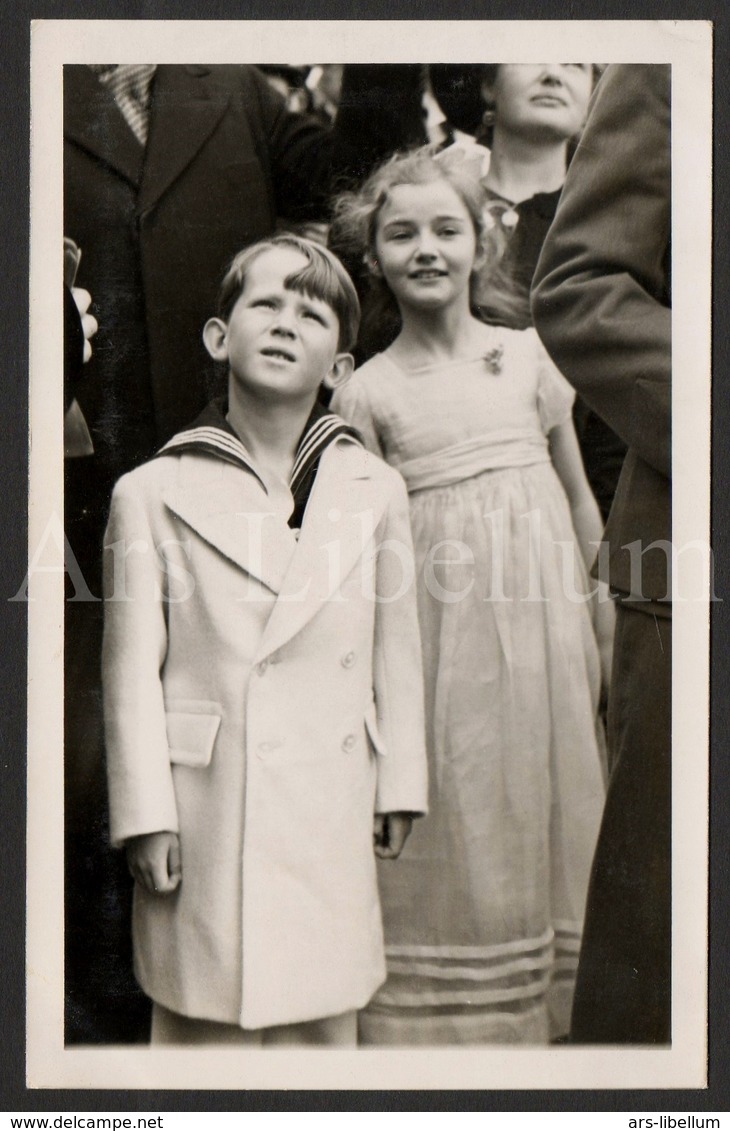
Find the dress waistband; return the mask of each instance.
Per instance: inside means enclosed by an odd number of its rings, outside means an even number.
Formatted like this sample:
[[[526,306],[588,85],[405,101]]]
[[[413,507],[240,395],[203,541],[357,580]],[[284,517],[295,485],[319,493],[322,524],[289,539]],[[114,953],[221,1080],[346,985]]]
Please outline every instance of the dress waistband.
[[[395,465],[404,478],[410,492],[431,488],[448,486],[487,471],[521,467],[550,462],[547,439],[540,433],[527,429],[523,431],[512,430],[492,433],[487,436],[474,437],[430,454],[404,461]]]

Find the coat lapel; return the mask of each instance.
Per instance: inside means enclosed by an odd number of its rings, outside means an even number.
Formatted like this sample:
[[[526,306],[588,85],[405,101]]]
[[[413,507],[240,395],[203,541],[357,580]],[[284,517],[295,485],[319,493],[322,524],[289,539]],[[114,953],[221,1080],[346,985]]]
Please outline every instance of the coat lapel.
[[[229,95],[205,80],[211,70],[203,66],[159,66],[155,77],[146,154],[138,205],[141,212],[150,209],[192,160],[210,136],[224,114],[229,102]]]
[[[242,468],[220,462],[218,466],[219,474],[214,478],[170,487],[163,491],[163,502],[172,512],[211,546],[235,565],[261,582],[275,594],[279,593],[296,547],[295,535],[281,515],[266,511],[266,495],[256,477]]]
[[[85,65],[66,65],[63,76],[64,100],[64,134],[66,138],[88,151],[135,186],[139,186],[144,160],[144,150],[131,131],[110,92]]]
[[[329,600],[362,555],[382,515],[386,502],[384,492],[376,488],[368,466],[372,457],[359,445],[345,439],[334,442],[322,455],[299,540],[280,588],[277,600],[263,634],[257,654],[259,660],[275,651],[295,635]]]

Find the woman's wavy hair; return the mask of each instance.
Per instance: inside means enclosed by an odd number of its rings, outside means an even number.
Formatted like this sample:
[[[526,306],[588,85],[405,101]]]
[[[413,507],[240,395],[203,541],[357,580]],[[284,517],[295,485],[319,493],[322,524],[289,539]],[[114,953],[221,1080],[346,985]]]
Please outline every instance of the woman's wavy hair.
[[[373,272],[378,217],[393,188],[402,185],[445,182],[452,187],[462,201],[472,222],[476,236],[478,253],[484,249],[486,195],[478,178],[469,167],[462,151],[455,148],[439,152],[427,145],[411,151],[397,153],[376,169],[358,190],[344,193],[335,202],[329,242],[352,272],[360,272],[363,262],[368,266],[368,285],[372,298],[363,312],[363,322],[392,321],[396,332],[400,326],[400,316],[395,299],[384,278]]]

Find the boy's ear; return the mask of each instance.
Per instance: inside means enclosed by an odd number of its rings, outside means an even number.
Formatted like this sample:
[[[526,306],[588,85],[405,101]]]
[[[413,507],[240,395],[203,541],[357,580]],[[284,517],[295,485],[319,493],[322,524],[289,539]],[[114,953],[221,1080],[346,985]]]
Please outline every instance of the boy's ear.
[[[336,355],[334,362],[330,370],[322,382],[327,389],[334,390],[340,387],[347,381],[354,371],[354,359],[352,355],[348,353],[341,353]]]
[[[227,333],[227,325],[223,320],[217,317],[212,317],[206,323],[203,330],[203,341],[208,352],[213,359],[220,362],[225,362],[228,358],[228,353],[226,337]]]

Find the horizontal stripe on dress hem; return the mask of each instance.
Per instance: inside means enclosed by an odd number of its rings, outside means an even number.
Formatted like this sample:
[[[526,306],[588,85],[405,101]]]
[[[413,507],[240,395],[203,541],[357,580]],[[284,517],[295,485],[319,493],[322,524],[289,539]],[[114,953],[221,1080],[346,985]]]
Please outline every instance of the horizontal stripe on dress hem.
[[[407,963],[396,961],[388,962],[388,973],[441,980],[493,981],[505,979],[515,974],[544,970],[554,965],[554,957],[551,951],[540,957],[535,959],[521,958],[500,965],[484,967],[440,966],[430,963],[411,962]]]
[[[528,953],[552,945],[555,936],[552,928],[548,928],[540,937],[515,939],[505,943],[486,946],[462,945],[428,945],[388,944],[385,949],[387,957],[422,957],[427,958],[480,959],[518,953]]]
[[[385,988],[377,993],[374,1002],[378,1004],[388,1004],[401,1007],[430,1005],[437,1006],[448,1004],[495,1004],[501,1002],[524,1000],[545,995],[550,983],[550,978],[548,974],[528,986],[506,988],[502,990],[450,991],[430,991],[424,990],[420,992],[395,991]]]

